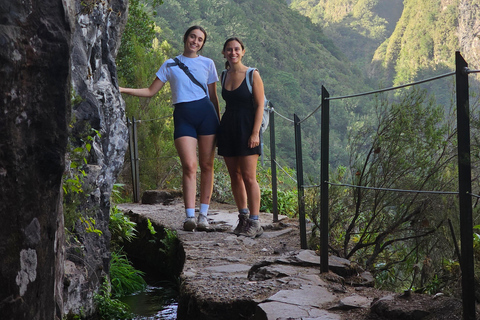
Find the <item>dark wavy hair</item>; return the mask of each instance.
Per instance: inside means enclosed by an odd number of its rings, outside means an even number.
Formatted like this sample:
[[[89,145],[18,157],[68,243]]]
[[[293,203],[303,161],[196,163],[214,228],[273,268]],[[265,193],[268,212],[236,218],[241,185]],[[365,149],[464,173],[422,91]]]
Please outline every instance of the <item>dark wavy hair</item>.
[[[200,26],[194,25],[187,29],[187,30],[184,35],[183,39],[183,43],[185,44],[187,40],[189,35],[192,31],[197,29],[204,33],[204,40],[202,46],[199,50],[199,51],[202,50],[205,43],[207,39],[207,33],[204,28]]]

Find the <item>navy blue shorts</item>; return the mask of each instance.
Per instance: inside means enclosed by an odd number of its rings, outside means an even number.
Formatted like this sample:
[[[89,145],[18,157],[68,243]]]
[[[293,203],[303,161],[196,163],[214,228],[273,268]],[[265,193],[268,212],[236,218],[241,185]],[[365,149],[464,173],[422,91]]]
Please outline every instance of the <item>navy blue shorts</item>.
[[[174,114],[174,139],[185,136],[188,136],[196,138],[200,135],[209,135],[216,134],[219,126],[219,119],[217,113],[213,104],[208,97],[202,98],[204,99],[189,102],[179,103],[175,105]]]

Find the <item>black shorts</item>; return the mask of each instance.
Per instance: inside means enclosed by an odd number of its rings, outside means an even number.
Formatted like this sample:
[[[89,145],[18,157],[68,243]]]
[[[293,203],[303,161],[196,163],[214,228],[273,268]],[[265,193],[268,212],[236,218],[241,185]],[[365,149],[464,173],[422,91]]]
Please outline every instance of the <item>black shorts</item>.
[[[200,135],[209,135],[216,134],[219,126],[219,121],[217,113],[213,104],[208,97],[203,98],[203,99],[195,101],[180,103],[175,105],[174,114],[174,139],[185,136],[188,136],[196,138]]]

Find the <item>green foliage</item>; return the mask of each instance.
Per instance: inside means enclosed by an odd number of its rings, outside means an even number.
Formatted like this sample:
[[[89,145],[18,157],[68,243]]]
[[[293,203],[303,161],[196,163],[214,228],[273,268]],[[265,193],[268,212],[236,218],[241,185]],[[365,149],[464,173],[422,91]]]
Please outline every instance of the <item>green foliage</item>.
[[[402,84],[426,78],[429,74],[444,68],[454,70],[454,53],[458,48],[458,36],[450,30],[456,30],[458,25],[458,4],[454,2],[444,6],[438,0],[410,0],[404,2],[403,14],[397,24],[395,30],[385,44],[386,50],[382,49],[376,52],[374,60],[381,61],[384,68],[383,74],[388,82],[392,81],[394,85]]]
[[[166,278],[170,278],[176,281],[175,277],[178,273],[178,253],[180,249],[180,242],[177,234],[175,230],[171,230],[167,228],[159,227],[152,223],[150,219],[147,219],[147,225],[150,235],[146,237],[152,250],[157,250],[162,254],[156,257],[162,257],[161,260],[155,260],[155,266],[159,272]]]
[[[80,217],[79,219],[81,223],[85,226],[85,231],[88,233],[94,233],[100,236],[101,235],[104,233],[100,230],[95,228],[96,222],[94,218],[93,217],[83,218],[85,217]]]
[[[214,185],[213,189],[212,198],[216,201],[223,203],[234,203],[233,195],[231,189],[230,179],[226,165],[224,161],[221,157],[216,157],[214,160]]]
[[[113,248],[118,250],[122,246],[125,241],[129,242],[136,237],[136,223],[130,220],[123,212],[119,210],[117,206],[112,206],[110,210],[109,229],[111,233],[111,244]]]
[[[84,189],[84,179],[87,176],[86,167],[93,143],[95,139],[99,139],[101,135],[97,130],[89,128],[91,129],[85,129],[85,133],[78,136],[77,139],[69,138],[68,151],[66,158],[68,167],[63,176],[63,201],[65,225],[66,229],[70,230],[74,229],[75,224],[82,215],[80,207],[85,203],[88,196]],[[73,127],[73,123],[69,126]],[[91,230],[95,233],[94,229]]]
[[[129,311],[128,306],[117,299],[112,298],[111,291],[111,287],[107,280],[105,281],[101,288],[99,293],[95,293],[94,298],[97,308],[98,315],[101,320],[122,320],[131,319],[131,315]]]
[[[173,188],[180,186],[179,174],[180,168],[173,142],[173,125],[170,90],[168,83],[157,95],[150,99],[140,98],[129,96],[125,97],[127,117],[132,120],[135,116],[137,129],[137,141],[139,142],[140,174],[141,187],[146,189]],[[132,1],[130,5],[130,12],[128,22],[122,40],[117,61],[119,81],[122,86],[131,87],[148,87],[155,77],[155,73],[163,62],[169,57],[171,49],[169,44],[165,41],[158,41],[163,32],[157,27],[152,19],[150,7],[138,1]],[[130,164],[130,154],[127,154],[123,177],[130,179],[128,172]]]
[[[312,22],[322,27],[326,35],[329,36],[345,55],[367,74],[370,62],[374,52],[391,34],[395,27],[396,22],[400,18],[403,7],[403,0],[392,0],[387,2],[380,0],[324,0],[316,1],[292,0],[290,6],[291,8],[310,18]]]
[[[163,248],[158,249],[165,254],[170,258],[173,258],[176,254],[177,246],[178,242],[178,238],[177,234],[175,230],[165,229],[165,233],[164,237],[159,241],[163,244]]]
[[[147,226],[151,234],[151,235],[155,235],[157,233],[150,219],[147,219]]]
[[[111,200],[112,202],[117,204],[122,203],[127,203],[131,202],[131,200],[130,195],[126,192],[125,188],[125,184],[117,183],[116,182],[113,186],[111,194]]]
[[[146,282],[143,278],[144,272],[137,270],[133,267],[128,259],[124,254],[117,252],[112,252],[112,258],[110,264],[110,272],[112,296],[116,298],[144,290],[146,286]]]
[[[413,289],[424,292],[434,292],[454,277],[445,269],[444,262],[454,255],[449,239],[448,229],[444,223],[448,217],[455,217],[458,208],[455,200],[445,195],[393,192],[382,189],[429,190],[456,190],[456,161],[455,157],[456,143],[454,138],[453,114],[444,114],[444,107],[435,105],[432,99],[428,98],[425,90],[410,89],[399,93],[397,102],[390,102],[383,97],[378,99],[376,108],[377,120],[372,122],[370,118],[351,127],[350,145],[351,163],[349,167],[340,167],[335,171],[331,171],[329,180],[338,184],[349,184],[378,189],[354,189],[350,187],[334,186],[329,187],[330,235],[330,246],[335,254],[355,261],[375,274],[378,287],[393,290]],[[315,237],[320,226],[319,215],[318,190],[313,189],[305,194],[309,215],[316,226],[312,233]]]
[[[277,194],[278,208],[278,213],[284,215],[291,217],[296,217],[298,214],[298,204],[297,191],[295,190],[286,191],[278,190]],[[272,189],[261,189],[261,205],[260,210],[263,212],[273,212],[272,193]]]
[[[138,65],[138,61],[133,58],[138,54],[135,52],[139,47],[146,48],[150,47],[155,35],[155,25],[152,18],[152,14],[146,7],[142,0],[131,0],[129,3],[129,7],[127,24],[124,32],[122,36],[122,42],[117,55],[117,68],[119,75],[129,83],[135,84]]]

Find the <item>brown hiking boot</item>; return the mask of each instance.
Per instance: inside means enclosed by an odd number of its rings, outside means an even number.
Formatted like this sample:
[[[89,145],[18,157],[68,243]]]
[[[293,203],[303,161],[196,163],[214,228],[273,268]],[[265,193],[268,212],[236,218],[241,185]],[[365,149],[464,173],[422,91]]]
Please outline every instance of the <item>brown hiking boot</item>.
[[[246,229],[248,225],[249,215],[248,213],[240,213],[238,216],[239,219],[238,224],[233,231],[234,234],[239,235],[243,232],[245,232]]]
[[[260,225],[260,221],[258,220],[248,219],[247,224],[246,230],[243,232],[239,234],[245,236],[252,238],[258,237],[263,234],[264,231],[262,226]]]

